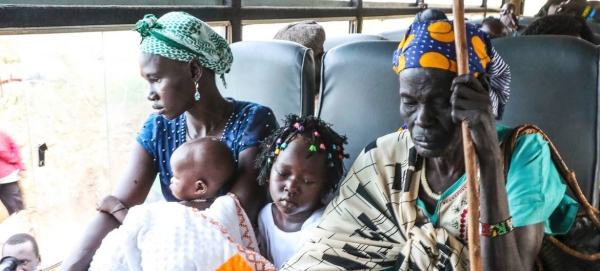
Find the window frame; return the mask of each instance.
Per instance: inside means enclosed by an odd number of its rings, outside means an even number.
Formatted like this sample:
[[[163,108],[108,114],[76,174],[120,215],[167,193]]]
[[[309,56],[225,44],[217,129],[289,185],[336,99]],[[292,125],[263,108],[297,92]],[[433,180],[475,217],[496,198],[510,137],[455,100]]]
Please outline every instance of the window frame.
[[[222,5],[181,5],[177,6],[169,5],[28,5],[0,4],[0,35],[9,34],[54,33],[97,31],[132,29],[135,23],[146,14],[152,13],[158,17],[168,12],[176,10],[187,12],[211,24],[214,22],[226,26],[226,34],[229,42],[242,41],[242,25],[258,21],[302,20],[316,18],[324,18],[345,20],[351,18],[350,22],[349,33],[361,33],[363,18],[392,17],[413,15],[420,11],[417,5],[417,0],[412,3],[375,3],[366,1],[366,7],[362,0],[350,0],[347,7],[317,6],[244,6],[241,0],[222,0]],[[498,13],[499,9],[489,9],[485,7],[488,0],[482,0],[481,6],[469,6],[465,8],[465,13]],[[452,12],[450,5],[436,5],[435,7],[449,14]]]

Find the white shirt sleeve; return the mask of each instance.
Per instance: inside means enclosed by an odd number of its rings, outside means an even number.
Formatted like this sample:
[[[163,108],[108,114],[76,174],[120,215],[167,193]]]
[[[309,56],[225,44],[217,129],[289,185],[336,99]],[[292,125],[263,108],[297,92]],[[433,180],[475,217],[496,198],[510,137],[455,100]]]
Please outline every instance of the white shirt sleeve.
[[[269,248],[269,230],[272,227],[276,227],[273,220],[271,208],[272,203],[269,203],[260,211],[258,221],[258,232],[257,236],[258,244],[261,255],[262,255],[272,262],[274,260],[270,257]]]

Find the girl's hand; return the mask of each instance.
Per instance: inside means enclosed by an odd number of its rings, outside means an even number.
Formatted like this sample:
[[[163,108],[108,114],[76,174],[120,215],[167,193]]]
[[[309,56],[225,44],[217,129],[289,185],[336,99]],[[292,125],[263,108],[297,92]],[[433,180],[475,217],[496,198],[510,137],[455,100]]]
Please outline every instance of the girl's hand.
[[[112,210],[113,212],[114,207],[121,203],[117,198],[111,195],[107,195],[101,199],[99,203],[96,204],[96,210],[99,211],[105,212],[110,214]]]

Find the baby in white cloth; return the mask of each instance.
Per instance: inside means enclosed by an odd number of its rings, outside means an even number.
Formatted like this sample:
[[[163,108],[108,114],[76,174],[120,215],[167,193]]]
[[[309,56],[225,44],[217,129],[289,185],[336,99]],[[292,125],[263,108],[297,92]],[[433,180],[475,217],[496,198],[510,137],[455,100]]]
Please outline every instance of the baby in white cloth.
[[[206,137],[182,144],[171,156],[171,166],[173,173],[170,187],[174,196],[181,200],[180,202],[162,202],[136,206],[130,209],[122,225],[108,234],[97,251],[90,266],[90,270],[114,271],[127,270],[135,271],[162,270],[182,271],[225,270],[275,270],[274,266],[258,253],[257,241],[249,219],[234,194],[217,197],[223,184],[233,177],[236,171],[236,165],[227,145],[215,138]]]

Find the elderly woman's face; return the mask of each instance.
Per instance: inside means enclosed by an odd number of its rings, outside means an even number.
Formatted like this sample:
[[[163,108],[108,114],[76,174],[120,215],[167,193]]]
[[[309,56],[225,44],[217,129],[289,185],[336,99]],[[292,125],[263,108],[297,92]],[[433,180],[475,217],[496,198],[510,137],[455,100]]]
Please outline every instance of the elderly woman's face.
[[[181,115],[193,105],[195,88],[193,78],[188,63],[173,60],[157,55],[145,53],[141,53],[139,58],[140,68],[140,75],[149,82],[148,100],[153,102],[152,108],[158,111],[156,112],[162,115],[169,120],[173,119]]]
[[[451,85],[456,74],[446,70],[427,68],[414,68],[402,71],[399,76],[400,84],[400,94],[401,98],[400,107],[400,112],[403,119],[407,125],[416,149],[418,153],[426,157],[436,157],[444,155],[448,150],[457,145],[460,139],[460,126],[454,123],[451,115],[452,109],[450,100],[451,96]]]

